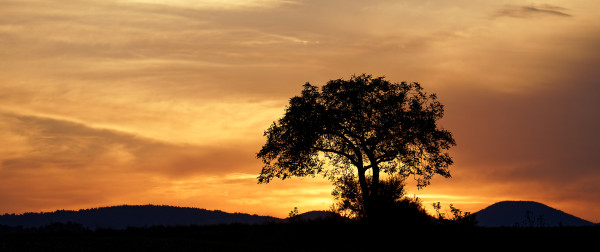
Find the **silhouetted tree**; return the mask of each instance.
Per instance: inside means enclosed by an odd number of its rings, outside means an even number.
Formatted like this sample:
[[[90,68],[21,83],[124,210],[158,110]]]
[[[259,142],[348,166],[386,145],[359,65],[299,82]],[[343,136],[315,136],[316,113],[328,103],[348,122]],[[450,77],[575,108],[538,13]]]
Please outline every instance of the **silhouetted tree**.
[[[301,219],[301,215],[300,215],[297,207],[293,207],[295,208],[288,214],[288,220],[291,222],[297,222]]]
[[[426,94],[418,83],[392,83],[381,77],[375,78],[365,74],[347,79],[331,80],[320,89],[306,82],[300,96],[291,98],[284,116],[274,123],[265,131],[266,142],[256,157],[262,159],[264,166],[258,178],[259,183],[267,183],[274,178],[285,179],[292,176],[302,177],[322,174],[334,180],[355,175],[359,185],[364,213],[367,218],[377,215],[380,192],[380,176],[384,174],[405,177],[413,174],[419,188],[426,186],[435,174],[450,178],[449,167],[453,162],[446,150],[455,144],[454,140],[450,132],[439,128],[436,123],[443,115],[443,105],[438,102],[435,94]]]
[[[473,227],[477,224],[476,215],[469,212],[464,212],[456,207],[452,204],[449,205],[450,211],[450,215],[445,215],[447,214],[441,212],[442,207],[440,202],[431,204],[436,212],[436,218],[438,223],[445,225],[450,225],[462,227]]]

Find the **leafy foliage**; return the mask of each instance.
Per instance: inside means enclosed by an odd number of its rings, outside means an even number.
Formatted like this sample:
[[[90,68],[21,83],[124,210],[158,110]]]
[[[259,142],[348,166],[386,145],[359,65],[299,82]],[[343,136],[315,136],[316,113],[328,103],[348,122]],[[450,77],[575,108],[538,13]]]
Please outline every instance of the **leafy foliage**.
[[[366,217],[365,202],[358,180],[353,176],[339,177],[334,183],[335,187],[332,194],[337,202],[334,209],[346,215],[346,216],[357,219],[363,219]],[[404,182],[402,178],[394,177],[387,180],[383,180],[380,182],[378,202],[379,208],[385,208],[385,206],[390,206],[395,202],[399,201],[404,195]],[[366,181],[370,182],[372,178],[368,176]]]

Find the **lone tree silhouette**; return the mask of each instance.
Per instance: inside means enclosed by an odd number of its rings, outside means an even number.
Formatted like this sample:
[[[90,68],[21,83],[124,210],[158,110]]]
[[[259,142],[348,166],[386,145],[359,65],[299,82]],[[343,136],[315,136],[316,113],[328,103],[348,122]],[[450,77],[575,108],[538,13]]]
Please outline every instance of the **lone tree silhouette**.
[[[360,187],[365,218],[375,220],[381,209],[377,209],[381,192],[380,186],[383,174],[405,178],[412,175],[415,179],[419,188],[429,185],[431,179],[436,173],[446,178],[450,177],[449,167],[453,162],[447,151],[455,142],[450,132],[439,128],[436,123],[443,115],[443,105],[437,101],[436,94],[426,94],[419,83],[391,83],[382,77],[374,78],[370,75],[363,74],[346,79],[331,80],[320,89],[308,83],[304,85],[301,95],[291,98],[284,116],[270,126],[264,133],[267,139],[265,144],[257,154],[257,158],[262,159],[264,166],[258,178],[258,183],[267,183],[274,178],[304,177],[321,174],[335,180],[356,176]]]

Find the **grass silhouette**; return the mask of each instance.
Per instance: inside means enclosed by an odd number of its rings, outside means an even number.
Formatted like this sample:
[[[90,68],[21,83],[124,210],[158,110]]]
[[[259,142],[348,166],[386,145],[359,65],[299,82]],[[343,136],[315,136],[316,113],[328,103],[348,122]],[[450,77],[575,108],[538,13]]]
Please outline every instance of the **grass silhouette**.
[[[9,227],[5,226],[0,227],[0,251],[375,251],[380,249],[397,250],[404,248],[416,248],[441,249],[454,247],[464,249],[512,248],[511,247],[539,249],[546,247],[567,246],[571,249],[592,244],[600,233],[600,227],[520,228],[516,227],[502,228],[467,227],[452,225],[436,225],[417,228],[398,225],[370,225],[362,223],[342,221],[338,219],[318,219],[290,223],[240,224],[196,226],[160,226],[129,228],[121,230],[109,229],[90,230],[78,224],[70,223],[58,223],[36,228]]]

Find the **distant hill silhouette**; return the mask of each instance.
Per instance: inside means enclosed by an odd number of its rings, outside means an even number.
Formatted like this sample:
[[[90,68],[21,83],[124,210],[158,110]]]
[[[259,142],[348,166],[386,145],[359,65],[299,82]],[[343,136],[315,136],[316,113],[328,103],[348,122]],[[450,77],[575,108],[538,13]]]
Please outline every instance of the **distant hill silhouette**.
[[[129,227],[174,226],[186,226],[195,225],[199,226],[229,224],[260,224],[287,221],[276,217],[253,215],[242,213],[228,213],[223,211],[184,207],[147,205],[124,205],[108,207],[96,208],[75,211],[67,210],[60,210],[53,212],[40,213],[10,214],[0,215],[0,226],[10,226],[15,227],[20,226],[26,228],[47,226],[54,223],[77,223],[88,229],[94,230],[99,228],[122,229]],[[503,201],[491,205],[475,213],[478,226],[487,227],[542,227],[565,226],[585,226],[598,225],[539,203],[530,201]],[[330,217],[331,213],[327,211],[312,211],[299,214],[300,220],[310,220]]]
[[[512,227],[516,226],[521,227],[547,227],[570,226],[591,226],[596,224],[563,212],[540,203],[531,201],[503,201],[491,205],[475,213],[476,215],[477,225],[485,227]]]
[[[123,229],[129,227],[171,226],[208,225],[231,224],[235,223],[246,224],[261,224],[271,222],[278,222],[283,220],[275,217],[253,215],[240,213],[232,213],[194,208],[167,206],[146,205],[136,206],[125,205],[119,206],[96,208],[76,211],[64,210],[59,210],[54,212],[42,213],[8,214],[0,215],[0,225],[11,226],[21,226],[26,228],[45,226],[54,223],[78,223],[85,227],[93,230],[99,228]]]

